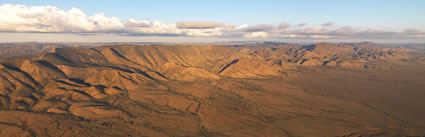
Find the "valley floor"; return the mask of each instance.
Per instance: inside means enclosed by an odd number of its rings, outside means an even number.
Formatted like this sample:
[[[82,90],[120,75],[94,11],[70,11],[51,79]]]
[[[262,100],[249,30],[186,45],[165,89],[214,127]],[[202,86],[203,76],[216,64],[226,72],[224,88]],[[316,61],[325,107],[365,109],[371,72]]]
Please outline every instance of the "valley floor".
[[[312,68],[302,68],[295,71],[290,71],[286,77],[266,80],[262,79],[246,79],[224,78],[212,81],[187,82],[175,81],[148,84],[130,89],[121,96],[116,96],[105,101],[82,101],[69,104],[71,113],[67,114],[12,110],[0,110],[0,116],[1,136],[17,135],[22,136],[97,136],[101,134],[105,136],[147,136],[361,136],[424,136],[425,123],[425,107],[425,83],[424,72],[417,70],[395,70],[387,71],[367,70],[355,71],[320,67]]]

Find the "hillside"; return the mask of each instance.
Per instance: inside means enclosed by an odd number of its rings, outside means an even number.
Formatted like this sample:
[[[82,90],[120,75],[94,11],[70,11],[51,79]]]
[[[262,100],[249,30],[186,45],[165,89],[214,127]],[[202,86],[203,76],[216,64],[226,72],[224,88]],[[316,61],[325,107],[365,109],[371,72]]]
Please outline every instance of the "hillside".
[[[86,47],[78,46],[51,47],[29,56],[0,59],[0,136],[425,136],[425,100],[425,63],[424,50],[406,47],[382,47],[373,43],[318,43],[310,45],[278,44],[230,45],[217,46],[177,45],[122,45]]]

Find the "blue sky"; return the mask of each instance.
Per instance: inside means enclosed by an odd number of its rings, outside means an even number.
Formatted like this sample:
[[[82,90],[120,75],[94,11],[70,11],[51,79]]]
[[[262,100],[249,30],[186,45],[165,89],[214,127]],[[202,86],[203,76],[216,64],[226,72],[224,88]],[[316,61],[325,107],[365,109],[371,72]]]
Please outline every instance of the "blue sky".
[[[17,0],[1,0],[1,4],[8,3],[30,5],[51,5],[56,6],[62,9],[69,9],[72,7],[80,8],[88,14],[92,14],[102,12],[109,16],[119,17],[124,19],[133,18],[143,20],[159,20],[168,23],[172,23],[184,20],[208,20],[233,24],[259,24],[263,23],[276,24],[282,22],[319,24],[330,21],[335,22],[339,24],[374,27],[387,27],[397,29],[403,29],[408,26],[425,29],[425,0],[322,0],[294,0],[290,1],[280,0],[183,0],[119,0]]]
[[[332,22],[341,26],[349,26],[394,31],[402,31],[405,29],[411,28],[423,31],[425,30],[425,0],[323,0],[296,0],[291,1],[277,0],[174,0],[149,0],[145,1],[141,0],[64,0],[1,0],[0,4],[20,4],[28,6],[41,6],[52,5],[66,11],[74,7],[79,8],[90,16],[101,12],[110,17],[117,17],[123,20],[133,18],[137,20],[158,21],[170,24],[182,21],[212,21],[225,24],[238,25],[246,24],[250,25],[261,24],[272,24],[277,25],[283,22],[293,24],[306,23],[311,26],[317,26],[323,23]]]

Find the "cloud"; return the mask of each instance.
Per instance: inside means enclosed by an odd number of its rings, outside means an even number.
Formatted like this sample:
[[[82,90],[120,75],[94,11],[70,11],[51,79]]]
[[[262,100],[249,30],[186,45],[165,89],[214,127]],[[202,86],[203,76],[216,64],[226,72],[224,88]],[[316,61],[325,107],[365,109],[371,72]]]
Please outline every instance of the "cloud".
[[[268,24],[249,25],[245,24],[241,25],[230,25],[222,23],[218,23],[213,21],[183,21],[169,24],[158,21],[152,21],[129,19],[124,21],[119,18],[108,16],[102,13],[98,13],[93,15],[87,15],[83,10],[76,8],[72,8],[68,10],[63,10],[53,6],[31,6],[8,4],[0,5],[0,32],[34,32],[41,33],[45,32],[62,33],[77,33],[83,35],[90,35],[100,33],[106,33],[129,36],[160,36],[175,37],[179,36],[200,37],[238,38],[287,38],[310,39],[343,38],[369,38],[367,39],[377,38],[381,39],[398,38],[425,37],[425,31],[412,28],[399,32],[388,30],[381,30],[373,28],[365,28],[350,26],[340,26],[332,22],[328,22],[315,26],[307,26],[307,23],[301,23],[293,25],[285,22],[276,25]]]
[[[274,36],[277,38],[305,38],[306,36],[305,35],[291,34],[279,34]]]
[[[268,37],[268,33],[266,32],[250,32],[252,33],[248,33],[243,36],[246,38],[267,38]]]
[[[308,27],[291,27],[282,31],[272,31],[271,35],[270,33],[269,35],[270,37],[283,38],[310,38],[314,39],[318,38],[322,39],[331,38],[381,38],[379,39],[386,38],[405,37],[406,35],[401,33],[390,31],[381,30],[369,28],[365,29],[361,28],[356,28],[349,26],[344,26],[340,27],[333,25],[333,27],[332,28],[320,26]]]
[[[110,31],[114,32],[118,30],[122,30],[124,26],[120,19],[115,17],[108,17],[101,13],[96,14],[92,16],[87,16],[82,10],[77,8],[73,8],[67,11],[62,10],[56,7],[50,6],[36,6],[30,7],[22,5],[17,5],[5,4],[0,6],[0,31],[27,32],[106,32]]]
[[[335,29],[331,30],[327,33],[328,35],[341,36],[348,36],[353,34],[356,33],[356,29],[350,26],[341,26],[343,27],[339,27]]]
[[[312,27],[303,29],[302,32],[304,34],[322,34],[328,32],[328,30],[320,26],[316,27]]]
[[[409,37],[414,37],[425,38],[425,31],[422,31],[417,29],[409,28],[410,29],[406,29],[402,32]]]
[[[286,29],[290,27],[291,25],[287,23],[283,23],[285,22],[281,23],[280,23],[278,27],[280,29]]]
[[[210,21],[180,21],[182,22],[177,22],[177,28],[182,29],[212,29],[217,27],[221,27],[225,25],[223,24]]]
[[[266,32],[271,30],[275,27],[273,25],[269,24],[258,24],[260,25],[247,26],[240,29],[240,30],[248,32]]]
[[[149,22],[147,21],[138,21],[134,19],[130,19],[126,21],[124,25],[126,26],[124,27],[137,28],[144,28],[149,27],[151,26]]]
[[[425,32],[417,29],[409,28],[410,29],[406,29],[403,31],[405,34],[412,35],[425,35]]]
[[[134,28],[128,28],[127,31],[129,33],[133,33],[137,35],[156,35],[163,36],[174,35],[178,36],[179,35],[183,35],[184,31],[177,28],[175,24],[165,24],[161,22],[156,21],[154,22],[150,22],[150,27]]]
[[[335,23],[331,22],[327,22],[320,25],[323,27],[331,27],[335,25]]]
[[[307,23],[301,23],[296,25],[298,27],[303,27],[307,25]]]
[[[332,38],[330,37],[332,36],[325,35],[311,35],[310,38],[324,39]]]

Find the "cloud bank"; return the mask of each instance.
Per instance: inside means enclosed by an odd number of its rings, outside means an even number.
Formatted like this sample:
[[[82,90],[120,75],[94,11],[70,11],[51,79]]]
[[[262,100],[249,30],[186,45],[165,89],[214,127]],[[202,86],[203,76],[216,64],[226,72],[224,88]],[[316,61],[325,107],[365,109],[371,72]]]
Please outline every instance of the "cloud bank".
[[[305,38],[314,39],[345,38],[343,39],[352,38],[387,38],[416,38],[425,37],[425,32],[421,30],[410,28],[400,32],[385,30],[381,30],[370,28],[362,28],[350,26],[340,26],[332,22],[328,22],[315,26],[311,26],[306,23],[292,24],[284,22],[276,25],[272,24],[265,24],[249,25],[245,24],[239,25],[232,25],[210,21],[183,21],[172,24],[168,24],[157,21],[138,20],[134,19],[122,20],[120,18],[107,16],[102,13],[98,13],[93,15],[88,15],[80,9],[76,8],[72,8],[66,11],[53,6],[31,6],[8,4],[0,5],[0,32],[24,32],[29,33],[33,32],[42,33],[78,33],[83,34],[94,33],[106,33],[130,36],[167,36],[172,37],[179,36],[202,37],[246,38]]]

